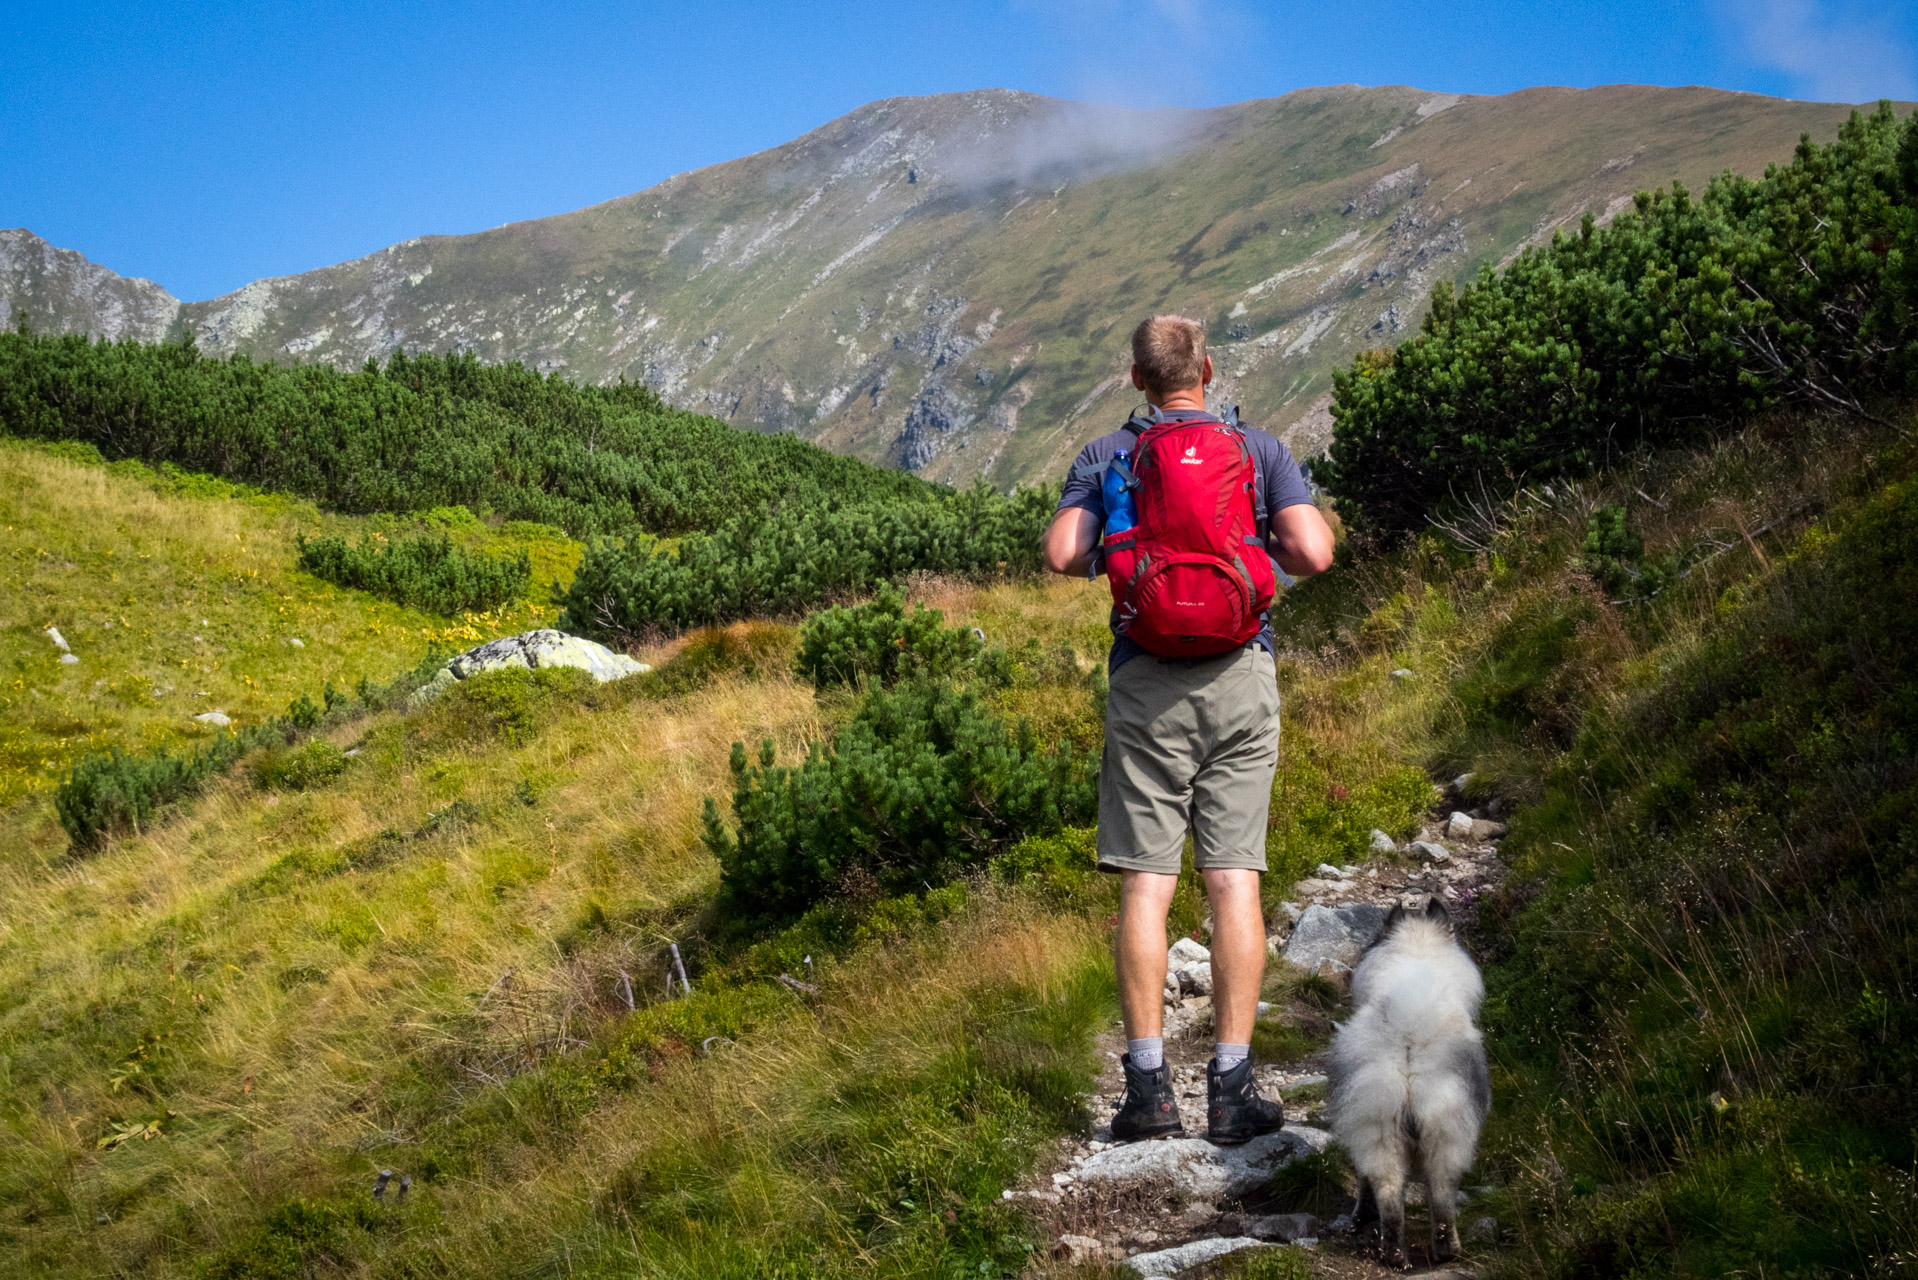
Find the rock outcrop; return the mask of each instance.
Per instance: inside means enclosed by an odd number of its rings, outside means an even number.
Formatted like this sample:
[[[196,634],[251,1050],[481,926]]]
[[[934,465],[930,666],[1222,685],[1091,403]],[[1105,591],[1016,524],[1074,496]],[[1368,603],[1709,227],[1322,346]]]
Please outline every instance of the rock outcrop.
[[[602,683],[649,671],[650,667],[601,644],[552,629],[540,629],[488,642],[455,656],[431,681],[414,694],[416,704],[431,700],[454,684],[484,671],[515,668],[532,670],[568,666],[586,671]]]

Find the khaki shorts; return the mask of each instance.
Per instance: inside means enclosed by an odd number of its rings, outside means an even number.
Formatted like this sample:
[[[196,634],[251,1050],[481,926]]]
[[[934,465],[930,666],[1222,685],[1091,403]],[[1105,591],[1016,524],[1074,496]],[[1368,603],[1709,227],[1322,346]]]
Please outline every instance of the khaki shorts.
[[[1193,830],[1196,868],[1266,868],[1265,839],[1280,736],[1280,703],[1273,657],[1255,645],[1211,659],[1163,662],[1147,653],[1130,659],[1112,675],[1106,713],[1097,839],[1100,868],[1178,874],[1188,826]]]

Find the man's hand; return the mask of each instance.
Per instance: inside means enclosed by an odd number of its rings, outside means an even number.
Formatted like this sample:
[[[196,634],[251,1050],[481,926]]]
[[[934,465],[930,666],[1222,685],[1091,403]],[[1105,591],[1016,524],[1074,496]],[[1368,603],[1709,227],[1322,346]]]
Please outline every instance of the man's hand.
[[[1322,572],[1332,566],[1335,548],[1335,537],[1317,506],[1299,503],[1282,508],[1271,516],[1269,525],[1274,559],[1291,577],[1301,578]]]
[[[1046,568],[1056,573],[1084,578],[1088,577],[1099,530],[1099,518],[1092,512],[1080,507],[1067,507],[1055,515],[1042,538],[1042,555]]]

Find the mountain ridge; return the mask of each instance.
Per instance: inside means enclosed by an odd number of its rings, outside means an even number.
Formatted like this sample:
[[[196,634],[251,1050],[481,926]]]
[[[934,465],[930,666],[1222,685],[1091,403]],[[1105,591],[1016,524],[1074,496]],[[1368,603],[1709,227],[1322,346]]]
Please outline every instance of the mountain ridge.
[[[25,309],[36,326],[149,338],[190,330],[204,350],[354,366],[397,350],[466,350],[587,381],[646,380],[672,401],[753,430],[792,432],[843,452],[959,483],[982,474],[1001,486],[1058,474],[1080,444],[1132,405],[1123,340],[1137,316],[1160,309],[1205,316],[1213,333],[1219,403],[1237,403],[1308,457],[1329,437],[1329,371],[1361,349],[1400,341],[1436,279],[1465,279],[1590,214],[1602,220],[1629,206],[1632,191],[1784,159],[1801,133],[1828,136],[1852,108],[1691,87],[1537,88],[1491,97],[1331,85],[1217,108],[1139,111],[995,90],[873,101],[782,145],[679,174],[629,196],[467,235],[415,237],[349,262],[250,283],[220,298],[190,304],[18,232],[0,233],[0,319]]]

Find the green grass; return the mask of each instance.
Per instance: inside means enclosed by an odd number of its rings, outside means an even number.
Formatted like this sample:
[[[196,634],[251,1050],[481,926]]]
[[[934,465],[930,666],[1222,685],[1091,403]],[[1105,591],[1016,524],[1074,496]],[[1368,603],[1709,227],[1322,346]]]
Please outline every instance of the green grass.
[[[36,792],[21,791],[0,883],[0,1249],[22,1269],[56,1275],[885,1275],[1018,1273],[1035,1241],[997,1196],[1083,1119],[1093,1036],[1114,1014],[1107,944],[1112,884],[1088,870],[1088,831],[1020,844],[990,874],[888,901],[835,902],[752,948],[726,944],[713,912],[718,869],[698,841],[701,800],[728,794],[730,743],[770,738],[791,759],[850,715],[857,695],[798,677],[796,628],[745,622],[649,653],[654,674],[600,687],[563,672],[491,676],[425,707],[328,724],[290,753],[257,753],[155,826],[72,860]],[[1782,421],[1773,429],[1516,505],[1471,551],[1437,537],[1346,565],[1287,597],[1284,756],[1268,844],[1275,897],[1317,861],[1347,859],[1371,825],[1402,834],[1432,798],[1425,779],[1476,770],[1474,791],[1521,802],[1505,847],[1517,871],[1467,937],[1487,960],[1496,1102],[1479,1173],[1508,1244],[1487,1263],[1500,1274],[1833,1274],[1895,1269],[1910,1228],[1912,979],[1909,600],[1915,455],[1893,436],[1816,421]],[[84,661],[134,665],[190,591],[279,664],[255,715],[392,648],[390,672],[434,638],[424,618],[298,577],[258,548],[319,518],[272,501],[5,445],[7,501],[103,586],[62,626]],[[1096,746],[1107,599],[1097,583],[921,585],[914,595],[1016,657],[993,709],[1031,719],[1045,740]],[[1649,601],[1611,605],[1578,562],[1592,511],[1618,504],[1651,558],[1698,546],[1687,575]],[[1262,1050],[1288,1054],[1319,1043],[1338,1013],[1337,991],[1275,971]],[[124,740],[187,741],[158,709],[113,724]],[[678,942],[697,982],[692,998],[664,1000],[667,943]],[[282,605],[336,648],[273,646]],[[1303,1204],[1345,1177],[1330,1163],[1274,1190]],[[377,1169],[415,1178],[405,1204],[372,1204]],[[1173,929],[1198,929],[1202,904],[1189,883],[1175,901]],[[53,569],[38,568],[13,598],[50,600]],[[817,997],[777,983],[812,956]],[[125,610],[126,628],[90,622],[103,601]]]
[[[485,527],[462,507],[431,513],[422,521],[324,516],[308,504],[176,472],[162,474],[135,463],[102,464],[83,447],[0,443],[0,647],[0,829],[16,852],[59,843],[46,794],[80,756],[110,748],[190,747],[217,732],[192,717],[219,708],[244,726],[281,713],[300,696],[318,703],[327,684],[349,693],[364,679],[382,683],[411,668],[435,645],[448,651],[554,620],[551,586],[569,579],[580,547],[539,526]],[[527,598],[451,621],[322,582],[294,568],[300,532],[389,535],[423,524],[472,547],[528,553],[535,570]],[[80,662],[66,666],[44,629],[57,626]]]
[[[1912,656],[1918,455],[1896,434],[1813,419],[1788,418],[1695,453],[1639,457],[1621,474],[1513,501],[1496,521],[1465,531],[1476,551],[1433,535],[1298,592],[1302,635],[1341,653],[1323,678],[1351,690],[1355,740],[1390,745],[1433,777],[1475,770],[1473,793],[1520,801],[1504,851],[1515,863],[1508,888],[1485,903],[1471,942],[1486,959],[1496,1102],[1479,1175],[1501,1186],[1497,1213],[1518,1239],[1494,1272],[1530,1275],[1888,1275],[1907,1265],[1918,1120],[1909,1089],[1918,922],[1909,909],[1918,667]],[[1613,604],[1585,561],[1592,515],[1619,506],[1646,555],[1690,567],[1651,599]]]
[[[577,1274],[630,1274],[636,1250],[661,1274],[917,1274],[954,1263],[1014,1273],[1028,1257],[1023,1227],[997,1196],[1061,1130],[1081,1125],[1092,1033],[1114,1008],[1097,880],[1070,910],[1042,872],[1018,888],[989,883],[871,909],[817,947],[818,1001],[802,1001],[747,956],[732,964],[709,943],[716,868],[697,842],[700,799],[725,793],[729,743],[771,737],[792,755],[849,712],[848,696],[819,697],[795,675],[796,629],[745,623],[652,655],[657,673],[600,687],[572,672],[504,673],[467,682],[424,709],[330,723],[295,748],[259,752],[142,834],[111,839],[82,863],[60,859],[57,832],[0,865],[0,1250],[50,1274],[480,1274],[572,1267]],[[17,449],[5,454],[45,490],[95,492],[84,521],[168,532],[151,554],[182,575],[226,533],[285,549],[314,515],[250,495],[194,496],[134,473]],[[403,611],[313,582],[261,554],[261,590],[212,592],[234,627],[289,609],[312,636],[429,629]],[[1002,638],[1028,650],[1057,618],[1089,616],[1101,606],[1081,585],[997,589],[1010,617],[1037,621]],[[1030,705],[1083,720],[1093,712],[1084,672],[1044,664],[1012,683]],[[700,983],[693,998],[663,1002],[666,941],[677,940]],[[143,579],[125,607],[136,639],[170,601]],[[368,1193],[378,1167],[414,1176],[407,1203],[375,1206]],[[105,662],[103,637],[62,621],[84,662]],[[286,682],[318,645],[280,655]]]

